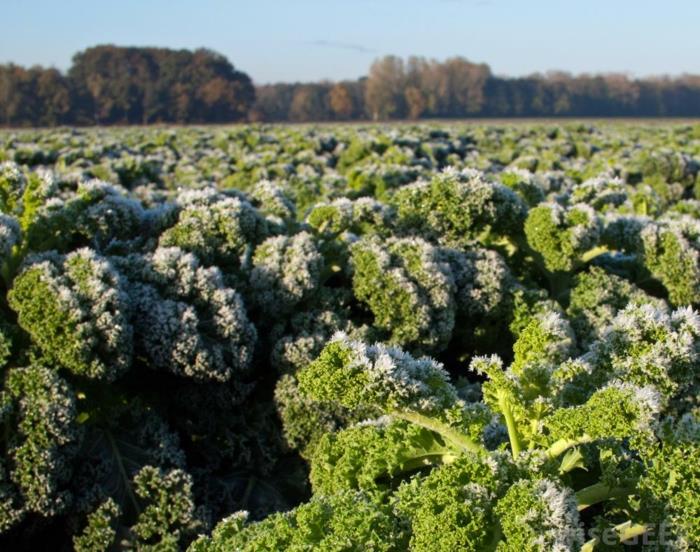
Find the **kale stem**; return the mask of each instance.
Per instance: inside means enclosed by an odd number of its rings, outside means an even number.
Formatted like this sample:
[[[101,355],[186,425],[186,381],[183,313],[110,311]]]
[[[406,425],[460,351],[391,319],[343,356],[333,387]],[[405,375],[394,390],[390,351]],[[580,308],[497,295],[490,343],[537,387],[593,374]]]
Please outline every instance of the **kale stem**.
[[[522,445],[510,404],[505,396],[499,398],[499,407],[505,420],[513,456],[516,459],[522,450]]]
[[[585,435],[575,440],[561,439],[552,444],[547,451],[547,455],[551,458],[555,458],[566,452],[570,448],[582,444],[590,443],[593,440],[589,436]]]
[[[466,436],[445,424],[435,419],[415,412],[403,411],[392,412],[395,417],[411,422],[441,435],[444,439],[463,452],[469,452],[477,454],[485,454],[486,450],[483,446],[476,443]]]
[[[597,246],[585,252],[581,257],[581,261],[584,263],[587,263],[597,257],[610,251],[607,246]]]
[[[625,496],[629,494],[629,489],[618,487],[610,487],[600,482],[581,489],[575,493],[578,504],[578,510],[581,511],[593,505],[613,498]]]

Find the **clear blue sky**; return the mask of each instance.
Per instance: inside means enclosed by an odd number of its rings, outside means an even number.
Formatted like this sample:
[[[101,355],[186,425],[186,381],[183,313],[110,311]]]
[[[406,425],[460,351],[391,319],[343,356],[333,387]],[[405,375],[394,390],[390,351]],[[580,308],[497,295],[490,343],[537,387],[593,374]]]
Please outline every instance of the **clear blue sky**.
[[[365,74],[372,60],[383,54],[418,55],[440,59],[459,54],[475,61],[488,63],[496,74],[517,76],[556,68],[576,73],[621,71],[636,75],[700,73],[700,0],[242,0],[238,1],[210,0],[0,0],[0,62],[11,61],[25,65],[40,64],[66,69],[74,52],[96,44],[145,45],[181,48],[209,47],[223,54],[258,82],[354,78]]]

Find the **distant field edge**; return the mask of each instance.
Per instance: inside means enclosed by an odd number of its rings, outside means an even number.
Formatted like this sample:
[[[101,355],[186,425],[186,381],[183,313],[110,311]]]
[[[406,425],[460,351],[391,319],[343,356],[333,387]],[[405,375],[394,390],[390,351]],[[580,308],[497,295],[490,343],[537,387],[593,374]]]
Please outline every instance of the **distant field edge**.
[[[156,123],[143,125],[137,124],[91,125],[63,125],[39,127],[24,127],[0,126],[0,132],[15,131],[39,131],[69,129],[144,129],[211,128],[252,127],[277,126],[304,127],[315,126],[327,127],[344,126],[395,126],[470,125],[525,125],[530,124],[549,125],[582,123],[611,124],[690,125],[700,124],[700,117],[664,117],[660,116],[650,117],[602,117],[596,116],[584,117],[486,117],[460,118],[430,118],[414,120],[404,119],[375,121],[371,120],[325,121],[276,121],[178,124],[174,123]]]

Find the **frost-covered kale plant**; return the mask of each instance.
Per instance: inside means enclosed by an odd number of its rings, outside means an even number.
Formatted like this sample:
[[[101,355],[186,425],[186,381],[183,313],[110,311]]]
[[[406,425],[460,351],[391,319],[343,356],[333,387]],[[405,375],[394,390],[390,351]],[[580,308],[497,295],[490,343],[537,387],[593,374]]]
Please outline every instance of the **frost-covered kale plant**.
[[[321,437],[308,455],[313,502],[248,526],[235,516],[222,521],[210,538],[201,538],[193,550],[262,549],[267,545],[283,550],[300,544],[321,546],[328,540],[342,542],[343,534],[356,531],[368,546],[378,546],[371,534],[373,520],[389,518],[381,544],[387,550],[593,550],[600,532],[619,543],[662,527],[680,548],[700,538],[695,523],[682,516],[686,509],[697,508],[698,467],[688,465],[672,447],[689,446],[689,454],[697,454],[698,443],[687,435],[679,446],[675,419],[692,428],[698,423],[692,407],[677,399],[698,382],[691,374],[700,362],[700,318],[691,311],[662,312],[649,308],[623,310],[585,354],[563,360],[568,336],[556,314],[534,318],[516,343],[516,358],[507,368],[498,356],[474,356],[468,369],[484,378],[479,401],[465,399],[440,363],[427,357],[413,357],[397,347],[378,344],[369,346],[337,333],[314,361],[297,374],[301,393],[313,401],[348,409],[363,408],[372,416]],[[355,493],[357,504],[372,511],[362,519],[342,516],[343,507],[336,504],[350,493]],[[680,470],[686,476],[673,480],[678,498],[671,506],[660,496],[668,492],[658,479],[671,470]],[[652,343],[644,330],[619,339],[620,328],[647,320],[657,325]],[[326,504],[328,519],[308,512],[312,504]],[[520,352],[539,350],[530,358]]]
[[[381,551],[589,552],[598,550],[693,551],[700,541],[700,132],[694,125],[480,125],[180,128],[0,132],[0,549],[17,550],[140,551],[144,552]]]

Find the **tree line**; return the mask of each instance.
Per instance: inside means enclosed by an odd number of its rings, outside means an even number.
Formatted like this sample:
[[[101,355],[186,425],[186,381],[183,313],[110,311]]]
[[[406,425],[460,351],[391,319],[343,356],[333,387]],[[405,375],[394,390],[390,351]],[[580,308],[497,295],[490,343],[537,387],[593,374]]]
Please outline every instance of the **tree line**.
[[[71,66],[65,74],[55,69],[38,67],[25,68],[14,64],[0,65],[0,124],[7,126],[45,126],[73,124],[225,123],[239,121],[290,121],[294,122],[487,117],[627,116],[700,117],[700,75],[685,75],[678,77],[632,78],[622,74],[579,75],[557,72],[513,78],[494,75],[488,65],[473,63],[462,57],[454,57],[441,62],[413,56],[406,60],[393,56],[382,57],[372,64],[366,77],[338,82],[283,83],[254,86],[248,75],[236,69],[226,57],[207,49],[193,51],[106,45],[90,48],[75,55]]]
[[[206,48],[193,51],[155,48],[119,47],[108,45],[90,48],[75,55],[66,74],[40,67],[25,68],[12,64],[0,65],[0,124],[21,126],[48,126],[60,124],[101,124],[198,123],[230,122],[245,119],[255,100],[255,89],[249,76],[235,69],[227,58]]]
[[[387,56],[374,61],[366,77],[354,81],[265,85],[256,88],[257,98],[250,114],[251,120],[274,121],[297,121],[370,119],[375,120],[432,118],[604,116],[629,117],[658,116],[700,117],[700,75],[684,75],[679,77],[631,78],[624,74],[574,75],[563,72],[552,72],[517,78],[500,77],[493,74],[488,65],[473,63],[461,57],[454,57],[441,62],[420,57],[409,57],[406,61],[394,56]]]

